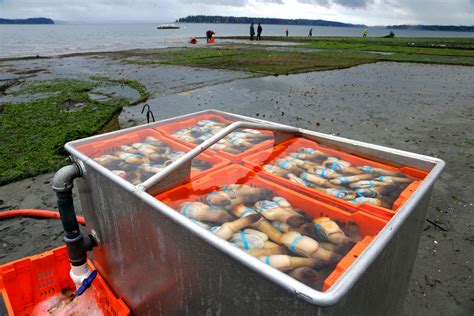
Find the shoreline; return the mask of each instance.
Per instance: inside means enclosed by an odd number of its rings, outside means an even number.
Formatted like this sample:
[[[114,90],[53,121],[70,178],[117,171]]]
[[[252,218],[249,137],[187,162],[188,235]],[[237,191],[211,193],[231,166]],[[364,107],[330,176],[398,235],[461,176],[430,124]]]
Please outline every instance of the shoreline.
[[[214,36],[218,42],[210,46],[203,41],[207,38],[204,36],[195,36],[199,43],[194,45],[189,43],[190,36],[185,36],[179,37],[177,41],[168,45],[164,42],[159,45],[153,45],[141,47],[118,46],[110,49],[76,49],[71,52],[69,48],[59,52],[53,52],[45,54],[5,55],[0,57],[0,62],[16,60],[22,60],[44,58],[57,58],[72,57],[84,55],[107,54],[124,52],[145,51],[188,48],[219,48],[223,45],[237,44],[247,46],[271,47],[272,46],[304,46],[315,41],[326,40],[328,39],[341,40],[349,39],[354,40],[360,40],[360,37],[337,36],[315,36],[310,38],[303,36],[291,36],[287,38],[283,36],[271,36],[265,35],[262,42],[253,41],[249,41],[247,36]],[[444,41],[448,42],[455,41],[459,41],[474,42],[474,34],[473,37],[458,38],[448,37],[419,37],[415,38],[407,37],[396,37],[396,41],[400,40],[407,41],[413,40],[422,41],[434,41],[432,42]],[[381,40],[381,37],[374,37],[368,36],[365,41]],[[326,48],[322,47],[318,49],[331,50],[331,48]],[[360,52],[368,52],[370,51],[361,49]],[[472,44],[472,48],[474,51],[474,44]],[[379,53],[375,49],[373,52]]]

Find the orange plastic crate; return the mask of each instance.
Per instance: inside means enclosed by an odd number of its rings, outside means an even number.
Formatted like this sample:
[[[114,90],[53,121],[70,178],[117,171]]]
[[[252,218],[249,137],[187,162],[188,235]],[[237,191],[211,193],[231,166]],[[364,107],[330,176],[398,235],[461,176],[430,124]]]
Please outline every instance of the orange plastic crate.
[[[129,145],[133,143],[143,141],[146,137],[151,136],[165,143],[174,151],[188,152],[192,149],[165,136],[153,129],[148,128],[146,129],[142,129],[118,136],[96,141],[86,144],[78,146],[77,149],[84,154],[92,158],[98,157],[108,152],[115,150],[119,150],[121,146],[127,144]],[[224,158],[213,155],[208,155],[204,153],[195,158],[212,164],[212,167],[201,172],[191,171],[191,178],[196,178],[206,173],[220,168],[229,164],[231,162]]]
[[[234,164],[226,167],[216,172],[210,173],[187,184],[175,188],[156,196],[156,198],[173,208],[177,209],[182,202],[189,201],[198,201],[205,202],[206,195],[226,185],[233,184],[243,184],[270,189],[273,193],[286,199],[295,207],[304,211],[313,218],[326,216],[344,223],[351,221],[356,222],[364,239],[355,246],[338,264],[333,273],[337,272],[339,275],[346,270],[355,259],[357,253],[366,248],[370,244],[366,241],[376,236],[381,229],[386,225],[387,221],[379,217],[360,211],[352,212],[348,212],[322,202],[318,200],[318,196],[308,196],[298,193],[293,190],[274,183],[259,176],[249,168]],[[325,290],[331,286],[338,278],[334,277],[325,281]]]
[[[65,288],[74,290],[75,286],[69,276],[70,267],[66,247],[62,246],[53,250],[40,254],[14,261],[0,266],[0,289],[7,311],[9,315],[30,315],[36,305],[50,297],[61,292]],[[93,291],[97,302],[103,313],[108,316],[129,315],[131,311],[121,299],[116,297],[105,282],[98,273],[90,288],[86,291]],[[91,269],[95,269],[93,265],[90,261],[88,263]]]
[[[208,119],[218,121],[218,122],[230,124],[234,122],[233,120],[224,117],[216,114],[202,114],[183,120],[176,120],[160,126],[155,129],[159,131],[170,138],[176,141],[191,147],[196,147],[197,145],[193,143],[185,141],[173,135],[176,131],[187,128],[197,125],[197,121]],[[230,154],[222,151],[215,151],[210,148],[205,151],[205,153],[214,155],[216,154],[232,161],[233,162],[240,162],[242,159],[250,154],[260,150],[264,148],[268,148],[273,144],[273,140],[270,139],[258,144],[257,144],[237,155]],[[261,132],[269,135],[273,135],[273,133],[268,131],[261,131]]]
[[[244,165],[251,168],[266,178],[305,194],[316,196],[322,201],[348,211],[353,212],[360,210],[379,216],[386,219],[390,219],[418,187],[426,176],[427,172],[408,167],[404,167],[398,168],[332,149],[320,145],[316,142],[302,138],[293,138],[272,148],[268,148],[244,158]],[[339,199],[333,196],[299,184],[292,182],[285,178],[269,173],[263,169],[263,165],[268,164],[274,164],[275,160],[292,152],[296,152],[300,147],[307,147],[337,156],[355,166],[359,166],[368,165],[389,170],[403,173],[417,180],[409,184],[401,193],[394,203],[391,209],[366,203],[362,204],[356,204]]]
[[[323,292],[330,288],[330,286],[336,282],[339,278],[349,267],[361,254],[368,246],[372,241],[375,238],[371,236],[365,236],[360,242],[356,244],[346,256],[341,260],[333,271],[325,280],[323,286]]]

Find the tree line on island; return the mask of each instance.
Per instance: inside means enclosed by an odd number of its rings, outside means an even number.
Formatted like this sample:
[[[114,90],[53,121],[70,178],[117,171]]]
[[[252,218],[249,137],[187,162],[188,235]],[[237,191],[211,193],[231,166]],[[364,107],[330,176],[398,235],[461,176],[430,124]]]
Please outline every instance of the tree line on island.
[[[220,16],[196,15],[192,16],[176,19],[176,23],[219,23],[242,24],[258,23],[265,24],[288,25],[322,26],[345,27],[368,27],[363,24],[355,24],[324,20],[300,19],[289,19],[273,18],[251,17]],[[389,25],[385,28],[396,30],[415,30],[438,31],[474,32],[474,26],[436,25]]]
[[[38,18],[16,19],[4,19],[0,18],[0,24],[55,24],[53,20],[49,18],[46,18],[40,17]]]
[[[466,26],[458,25],[460,26],[450,25],[390,25],[386,27],[387,29],[402,30],[413,30],[436,31],[443,31],[464,32],[474,32],[474,26]]]
[[[257,23],[266,24],[289,25],[324,26],[347,27],[365,27],[365,25],[359,24],[354,24],[331,21],[322,20],[300,19],[291,19],[271,18],[249,17],[221,16],[194,15],[196,16],[189,16],[176,20],[177,23],[223,23],[244,24]]]

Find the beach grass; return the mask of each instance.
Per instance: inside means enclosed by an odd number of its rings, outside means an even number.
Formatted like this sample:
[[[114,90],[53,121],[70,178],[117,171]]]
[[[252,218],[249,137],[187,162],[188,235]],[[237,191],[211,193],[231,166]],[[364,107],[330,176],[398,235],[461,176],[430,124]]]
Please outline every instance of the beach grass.
[[[63,147],[66,142],[94,135],[101,132],[113,118],[119,114],[123,106],[129,105],[126,100],[118,99],[112,99],[108,101],[102,101],[92,100],[87,93],[99,85],[101,81],[57,80],[47,81],[32,81],[12,93],[17,96],[26,96],[25,102],[5,104],[0,111],[0,185],[41,174],[55,171],[65,164],[66,153]],[[139,83],[126,82],[132,87],[139,87]]]

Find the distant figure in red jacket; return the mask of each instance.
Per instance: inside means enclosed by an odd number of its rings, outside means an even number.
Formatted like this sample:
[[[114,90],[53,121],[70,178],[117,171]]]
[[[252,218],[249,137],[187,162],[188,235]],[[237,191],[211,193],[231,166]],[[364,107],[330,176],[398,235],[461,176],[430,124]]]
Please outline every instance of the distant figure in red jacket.
[[[210,30],[209,29],[206,33],[207,41],[208,44],[212,39],[212,37],[215,33],[214,31]]]

